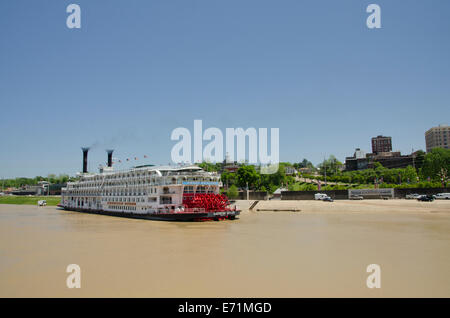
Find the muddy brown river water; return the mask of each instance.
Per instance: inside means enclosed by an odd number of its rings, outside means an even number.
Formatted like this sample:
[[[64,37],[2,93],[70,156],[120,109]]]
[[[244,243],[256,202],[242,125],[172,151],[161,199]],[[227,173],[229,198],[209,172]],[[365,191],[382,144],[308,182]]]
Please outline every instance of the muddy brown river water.
[[[299,201],[292,203],[300,208],[302,212],[269,212],[243,211],[239,220],[231,221],[191,223],[149,221],[69,212],[50,207],[39,208],[34,206],[0,205],[0,297],[333,297],[450,297],[450,202],[435,202],[425,205],[398,200],[398,202],[336,202],[332,203]],[[381,289],[369,289],[366,285],[367,276],[366,267],[370,264],[379,264],[381,268]],[[78,264],[81,269],[81,289],[69,289],[66,285],[68,264]]]

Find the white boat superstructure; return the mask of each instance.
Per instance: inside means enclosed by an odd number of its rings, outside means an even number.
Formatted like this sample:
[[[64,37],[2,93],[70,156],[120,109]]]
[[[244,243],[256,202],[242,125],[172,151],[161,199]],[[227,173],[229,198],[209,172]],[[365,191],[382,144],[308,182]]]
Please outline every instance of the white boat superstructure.
[[[67,187],[62,189],[61,202],[61,207],[70,210],[89,212],[102,212],[108,214],[130,216],[150,216],[164,219],[217,218],[234,218],[238,211],[228,208],[228,201],[226,197],[219,194],[221,184],[220,177],[216,172],[207,172],[195,165],[175,166],[153,166],[147,165],[123,171],[115,171],[110,167],[102,168],[100,173],[81,173],[79,180],[75,182],[68,182]]]
[[[216,173],[206,172],[197,166],[190,166],[178,167],[162,166],[160,167],[146,167],[136,168],[125,171],[105,171],[95,174],[83,174],[78,182],[69,182],[66,188],[62,188],[62,205],[65,207],[97,210],[140,213],[156,212],[162,210],[168,210],[183,209],[183,193],[219,193],[220,177]]]

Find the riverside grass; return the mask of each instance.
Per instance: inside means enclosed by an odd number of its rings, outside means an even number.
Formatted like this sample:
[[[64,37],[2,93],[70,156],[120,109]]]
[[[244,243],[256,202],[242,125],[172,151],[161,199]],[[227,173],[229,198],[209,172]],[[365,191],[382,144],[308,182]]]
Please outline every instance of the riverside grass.
[[[38,200],[46,200],[48,206],[55,206],[60,203],[61,198],[59,197],[61,196],[1,196],[0,199],[0,204],[6,204],[27,205],[37,205]]]

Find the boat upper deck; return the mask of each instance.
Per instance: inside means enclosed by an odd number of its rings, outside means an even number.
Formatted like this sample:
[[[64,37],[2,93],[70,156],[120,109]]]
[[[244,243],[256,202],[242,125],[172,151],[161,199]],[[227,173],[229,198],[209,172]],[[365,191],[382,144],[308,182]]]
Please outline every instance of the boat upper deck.
[[[66,189],[81,188],[97,188],[115,186],[120,186],[124,184],[135,185],[159,185],[199,183],[218,183],[220,180],[220,175],[215,172],[207,172],[195,165],[188,165],[184,166],[147,166],[137,167],[125,170],[107,170],[97,173],[86,173],[81,175],[79,180],[74,182],[68,182]]]

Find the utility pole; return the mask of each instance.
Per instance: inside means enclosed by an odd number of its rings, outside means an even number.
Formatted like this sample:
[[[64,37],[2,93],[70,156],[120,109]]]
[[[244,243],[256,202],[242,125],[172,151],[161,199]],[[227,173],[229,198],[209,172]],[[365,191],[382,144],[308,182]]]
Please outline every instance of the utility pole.
[[[325,186],[327,185],[326,174],[326,153],[324,156],[323,166],[324,172],[324,180]]]

